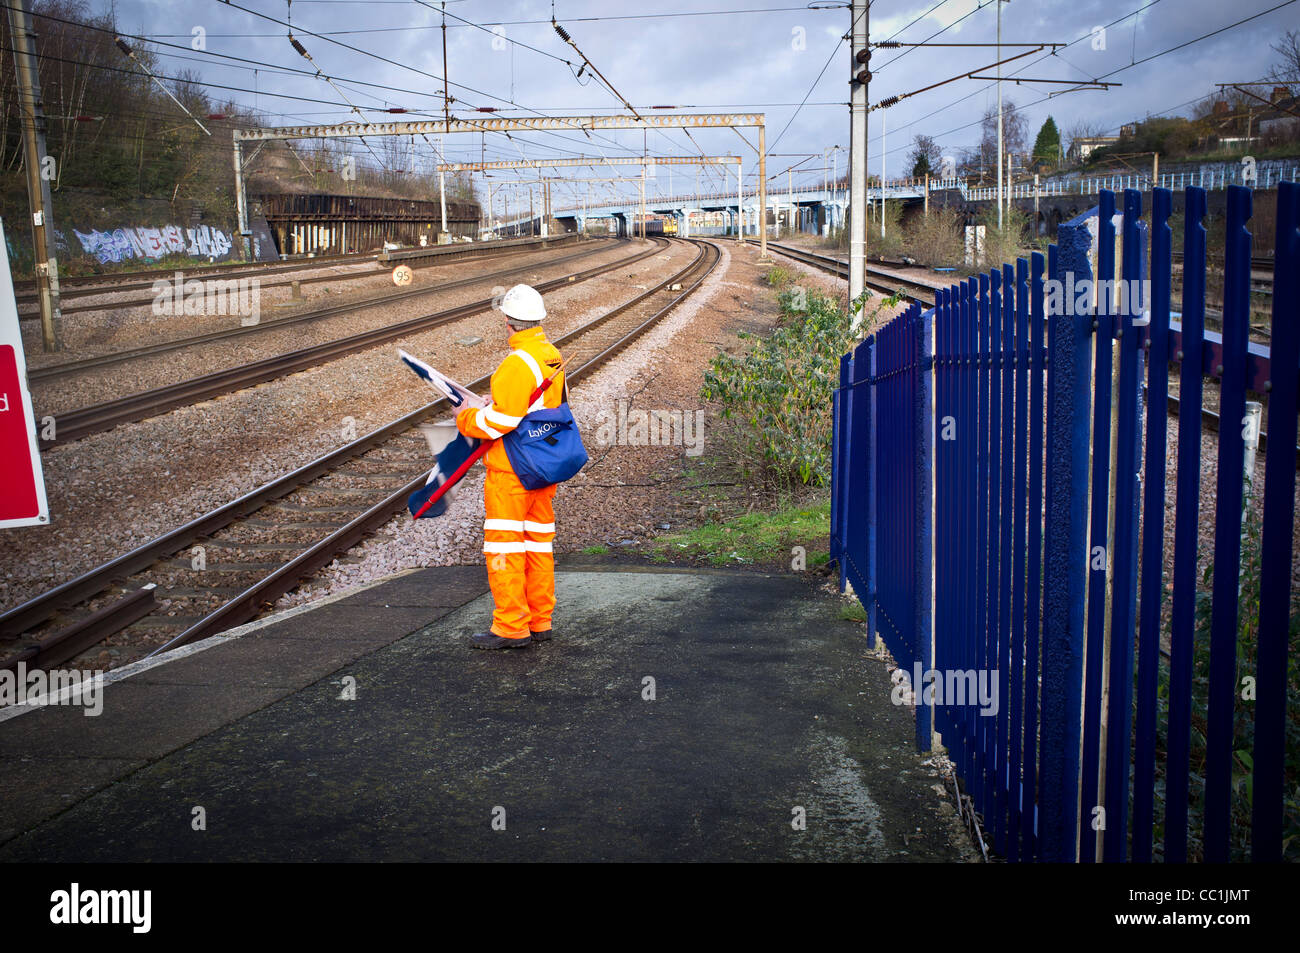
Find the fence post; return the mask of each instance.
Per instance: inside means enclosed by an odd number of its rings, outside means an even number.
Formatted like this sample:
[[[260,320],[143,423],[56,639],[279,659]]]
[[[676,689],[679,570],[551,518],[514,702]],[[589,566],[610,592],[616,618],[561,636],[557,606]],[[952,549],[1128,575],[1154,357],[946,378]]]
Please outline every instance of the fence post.
[[[1144,309],[1150,304],[1141,297],[1142,282],[1146,277],[1146,226],[1141,220],[1141,193],[1131,189],[1124,192],[1121,279],[1125,284],[1120,299],[1122,306],[1112,325],[1118,344],[1118,382],[1116,424],[1116,460],[1114,478],[1114,519],[1109,682],[1105,798],[1107,823],[1104,840],[1104,859],[1108,862],[1123,862],[1128,848],[1128,810],[1132,729],[1134,642],[1137,592],[1140,463],[1142,344],[1139,330]]]
[[[934,399],[932,375],[935,351],[935,309],[917,314],[915,320],[915,350],[914,355],[915,393],[913,415],[915,448],[915,526],[915,629],[913,635],[917,658],[924,661],[923,670],[932,669],[934,662],[932,611],[933,529],[932,511],[934,496]],[[916,728],[919,751],[929,751],[932,747],[930,706],[924,704],[922,686],[917,685],[912,688],[917,692]]]
[[[852,380],[853,350],[841,356],[838,388],[833,393],[833,418],[831,486],[831,532],[829,556],[839,567],[839,585],[841,593],[846,589],[847,573],[844,552],[846,545],[845,522],[848,481],[849,443],[847,425],[850,416],[852,404],[850,386]]]
[[[1222,342],[1222,366],[1216,370],[1220,377],[1220,428],[1215,498],[1215,533],[1210,642],[1210,664],[1207,707],[1203,848],[1205,862],[1220,863],[1230,860],[1230,829],[1239,601],[1238,586],[1241,549],[1240,525],[1244,486],[1242,469],[1244,453],[1242,422],[1245,414],[1250,306],[1250,266],[1251,234],[1246,226],[1252,214],[1252,192],[1240,186],[1228,186]]]
[[[1168,223],[1172,208],[1172,193],[1159,187],[1152,194],[1150,267],[1152,299],[1149,304],[1146,429],[1143,493],[1143,528],[1135,733],[1132,838],[1132,857],[1135,863],[1149,863],[1153,855],[1154,802],[1162,603],[1164,590],[1165,522],[1169,372],[1169,331],[1172,273],[1172,231]]]
[[[1079,502],[1087,499],[1088,471],[1091,351],[1092,346],[1091,315],[1050,314],[1049,348],[1048,425],[1054,450],[1047,461],[1047,503],[1044,556],[1044,598],[1042,652],[1042,729],[1040,831],[1041,860],[1051,862],[1073,862],[1077,848],[1077,807],[1086,567],[1086,508]],[[1083,217],[1058,226],[1058,249],[1050,277],[1064,283],[1071,274],[1077,281],[1092,278],[1089,256],[1092,236]]]
[[[1283,182],[1278,186],[1273,306],[1271,332],[1268,426],[1269,439],[1265,459],[1264,507],[1262,527],[1257,668],[1258,675],[1254,748],[1254,778],[1252,816],[1252,859],[1258,862],[1276,862],[1282,859],[1285,739],[1287,712],[1287,673],[1295,478],[1292,452],[1297,438],[1297,363],[1300,358],[1300,334],[1295,317],[1300,298],[1300,184]]]

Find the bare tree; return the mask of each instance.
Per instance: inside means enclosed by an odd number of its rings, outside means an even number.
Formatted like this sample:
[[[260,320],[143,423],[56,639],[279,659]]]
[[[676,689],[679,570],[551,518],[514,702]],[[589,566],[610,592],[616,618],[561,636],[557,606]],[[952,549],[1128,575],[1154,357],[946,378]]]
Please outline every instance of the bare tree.
[[[1011,100],[1003,100],[1003,153],[1025,154],[1027,150],[1028,121]],[[980,162],[982,173],[996,176],[998,153],[998,111],[996,105],[991,105],[986,109],[981,126]]]
[[[1300,89],[1300,31],[1287,31],[1284,37],[1270,47],[1278,54],[1279,60],[1271,69],[1268,75],[1268,79],[1278,85],[1286,86],[1293,97]]]

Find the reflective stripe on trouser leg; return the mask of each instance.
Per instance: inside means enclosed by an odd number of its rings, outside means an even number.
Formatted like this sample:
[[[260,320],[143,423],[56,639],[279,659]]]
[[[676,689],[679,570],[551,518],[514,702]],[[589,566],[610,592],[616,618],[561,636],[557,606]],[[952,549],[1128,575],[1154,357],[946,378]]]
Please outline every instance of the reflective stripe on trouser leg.
[[[488,577],[495,604],[491,632],[505,638],[523,638],[529,635],[530,614],[526,590],[526,557],[523,524],[528,505],[528,494],[512,473],[488,469],[484,485],[485,511],[484,550],[487,562]]]
[[[555,485],[530,492],[524,525],[527,600],[530,614],[529,628],[532,632],[550,630],[555,602],[553,540],[555,535],[553,501]]]

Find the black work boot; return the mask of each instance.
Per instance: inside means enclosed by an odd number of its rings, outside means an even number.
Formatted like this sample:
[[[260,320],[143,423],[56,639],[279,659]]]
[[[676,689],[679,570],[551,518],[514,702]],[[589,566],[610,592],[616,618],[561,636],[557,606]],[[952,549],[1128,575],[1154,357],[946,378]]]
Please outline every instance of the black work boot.
[[[508,649],[523,649],[532,644],[532,637],[514,638],[504,638],[490,632],[472,634],[470,641],[472,648],[485,650]]]
[[[542,642],[551,640],[552,636],[552,630],[548,628],[547,630],[537,631],[530,632],[532,641],[537,642]]]

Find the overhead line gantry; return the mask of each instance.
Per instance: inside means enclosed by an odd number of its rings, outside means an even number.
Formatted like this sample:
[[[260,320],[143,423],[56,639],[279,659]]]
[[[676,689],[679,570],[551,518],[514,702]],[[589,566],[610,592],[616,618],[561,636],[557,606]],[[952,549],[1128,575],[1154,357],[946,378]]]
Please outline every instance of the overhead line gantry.
[[[371,137],[393,135],[417,135],[522,131],[574,130],[586,132],[593,130],[691,128],[756,128],[758,132],[758,230],[761,260],[767,259],[766,210],[767,206],[765,116],[760,113],[730,114],[663,114],[646,116],[600,115],[561,117],[510,117],[492,116],[470,119],[373,123],[353,122],[329,125],[270,127],[235,130],[233,134],[233,159],[239,227],[245,258],[248,254],[249,232],[243,168],[267,142],[279,140]],[[662,157],[656,160],[679,158],[681,164],[719,157]],[[242,155],[245,142],[259,144],[247,161]],[[643,164],[647,157],[633,157],[625,164]],[[587,165],[593,162],[575,160],[572,164]],[[615,164],[614,160],[602,160],[604,164]]]

